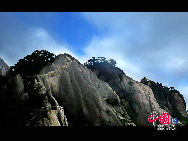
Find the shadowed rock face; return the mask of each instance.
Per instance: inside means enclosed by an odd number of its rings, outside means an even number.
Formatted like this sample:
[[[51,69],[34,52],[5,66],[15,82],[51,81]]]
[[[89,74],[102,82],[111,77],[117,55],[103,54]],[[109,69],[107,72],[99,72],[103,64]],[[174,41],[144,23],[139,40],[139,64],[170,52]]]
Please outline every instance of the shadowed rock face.
[[[2,76],[6,76],[8,72],[9,68],[9,66],[5,63],[3,59],[2,60],[0,56],[0,75]]]
[[[67,119],[64,113],[64,108],[58,109],[59,105],[53,96],[48,93],[45,88],[46,87],[41,87],[41,84],[37,82],[34,83],[33,90],[37,88],[37,92],[33,97],[33,93],[30,92],[26,93],[24,91],[25,87],[24,86],[24,81],[20,75],[21,74],[19,74],[12,78],[9,78],[7,82],[2,87],[0,91],[0,110],[4,112],[1,113],[0,122],[0,126],[67,126],[68,124]],[[30,112],[35,114],[33,116],[29,116]],[[51,106],[57,108],[51,110]],[[49,106],[48,110],[47,111],[46,106]]]
[[[176,108],[180,113],[183,117],[187,117],[186,106],[184,99],[182,101],[182,99],[179,95],[178,93],[172,93],[172,101],[171,105],[174,107],[176,107]]]

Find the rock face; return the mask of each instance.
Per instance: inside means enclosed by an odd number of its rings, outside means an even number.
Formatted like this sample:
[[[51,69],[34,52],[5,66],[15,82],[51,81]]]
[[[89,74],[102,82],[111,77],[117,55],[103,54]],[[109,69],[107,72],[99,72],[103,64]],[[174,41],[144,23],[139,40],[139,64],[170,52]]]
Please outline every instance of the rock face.
[[[64,107],[65,111],[68,121],[69,125],[82,126],[88,126],[86,125],[97,126],[103,125],[110,126],[119,126],[123,124],[130,124],[135,125],[131,122],[127,123],[123,123],[129,118],[126,112],[122,106],[120,106],[120,101],[119,97],[106,82],[99,80],[95,74],[90,70],[86,67],[81,64],[74,58],[67,54],[63,54],[58,56],[53,63],[43,68],[40,74],[41,75],[37,75],[37,82],[41,84],[42,89],[44,89],[52,95],[56,99],[58,103]],[[123,117],[122,115],[127,116],[127,118]]]
[[[122,70],[116,67],[116,68],[105,67],[100,65],[101,66],[96,66],[92,71],[96,74],[98,78],[108,83],[111,88],[116,92],[119,97],[121,102],[121,106],[124,107],[127,112],[131,117],[131,118],[135,124],[140,125],[152,125],[152,123],[148,122],[148,117],[150,116],[154,109],[161,115],[161,114],[166,111],[162,109],[157,102],[154,96],[152,89],[148,86],[141,83],[135,81],[131,78],[125,75]]]
[[[186,109],[186,105],[184,99],[181,98],[178,93],[172,93],[172,105],[171,103],[172,107],[176,107],[176,109],[180,112],[181,116],[186,117],[187,117]]]
[[[101,65],[93,67],[93,69],[89,69],[74,58],[67,54],[61,54],[55,57],[54,63],[49,63],[41,69],[39,74],[22,78],[23,77],[19,74],[13,77],[7,77],[6,81],[0,87],[0,106],[2,107],[5,105],[4,111],[0,117],[0,124],[5,127],[7,123],[23,126],[81,126],[130,126],[140,125],[153,126],[153,124],[147,121],[154,109],[161,115],[162,113],[166,111],[170,113],[170,118],[172,113],[170,109],[167,105],[178,108],[185,117],[184,108],[185,110],[185,105],[183,97],[178,93],[174,91],[171,97],[166,97],[163,95],[156,95],[157,91],[151,86],[156,85],[152,82],[147,83],[148,79],[143,79],[141,84],[126,75],[121,69],[114,67],[106,67]],[[166,98],[166,101],[161,101],[158,99],[163,99]],[[12,98],[13,103],[7,103],[7,101],[11,101]],[[14,119],[17,122],[12,122],[14,117],[18,117]],[[0,79],[4,80],[5,76]],[[6,120],[6,122],[1,122]]]
[[[9,68],[9,66],[5,63],[3,59],[2,60],[0,56],[0,75],[2,76],[6,76],[8,72]]]
[[[44,99],[43,104],[47,106],[43,106],[40,110],[26,125],[27,126],[68,126],[68,124],[66,116],[65,116],[63,107],[59,106],[58,107],[58,103],[56,106],[51,106],[51,102],[50,104],[47,97],[45,97],[45,101]]]
[[[9,78],[6,83],[2,86],[1,85],[0,94],[0,110],[4,112],[1,113],[0,122],[0,126],[68,126],[68,124],[66,116],[65,116],[63,107],[59,106],[59,105],[53,96],[48,93],[41,88],[41,85],[36,82],[34,84],[33,90],[37,88],[37,90],[35,91],[26,93],[25,90],[24,81],[20,75],[21,74],[19,74],[12,78]],[[30,115],[31,113],[35,113],[31,116]],[[34,94],[33,96],[33,92],[37,92]]]
[[[145,78],[144,77],[141,81],[142,83],[147,85],[153,90],[154,96],[161,107],[170,113],[173,117],[177,117],[179,118],[183,117],[187,117],[186,106],[186,104],[183,95],[178,91],[174,89],[174,87],[167,88],[169,87],[165,86],[162,86],[161,82],[159,85],[158,81],[156,84],[155,82]]]

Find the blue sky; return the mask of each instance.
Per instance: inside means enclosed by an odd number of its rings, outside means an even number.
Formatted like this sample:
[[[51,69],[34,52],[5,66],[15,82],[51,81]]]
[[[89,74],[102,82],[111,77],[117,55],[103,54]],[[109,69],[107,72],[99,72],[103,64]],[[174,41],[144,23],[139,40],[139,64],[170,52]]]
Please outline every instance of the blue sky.
[[[139,81],[144,77],[167,86],[170,87],[172,86],[183,94],[186,101],[188,101],[188,54],[187,56],[188,48],[188,13],[174,12],[170,13],[156,12],[113,12],[94,12],[90,13],[82,12],[46,12],[32,13],[12,12],[6,13],[0,12],[0,56],[6,61],[9,66],[16,64],[18,60],[22,58],[36,50],[40,50],[44,49],[57,54],[69,53],[83,63],[92,57],[99,57],[103,56],[109,59],[115,59],[117,62],[117,66],[123,70],[125,74],[137,81]]]
[[[68,12],[52,13],[23,13],[17,12],[19,13],[13,13],[20,21],[28,25],[42,28],[52,35],[53,35],[55,39],[64,42],[68,43],[70,46],[75,48],[82,53],[82,50],[79,49],[83,47],[89,42],[93,35],[99,34],[97,28],[93,25],[84,20],[83,19],[79,13]]]

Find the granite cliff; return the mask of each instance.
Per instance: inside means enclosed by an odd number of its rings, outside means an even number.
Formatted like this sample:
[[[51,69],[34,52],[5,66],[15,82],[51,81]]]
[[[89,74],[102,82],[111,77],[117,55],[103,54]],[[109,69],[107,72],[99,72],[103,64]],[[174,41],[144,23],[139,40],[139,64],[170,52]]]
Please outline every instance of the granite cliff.
[[[82,64],[76,59],[68,54],[60,54],[51,62],[42,67],[39,72],[31,76],[26,76],[18,74],[1,78],[0,101],[1,106],[5,106],[1,110],[2,115],[0,121],[5,121],[0,123],[1,126],[11,125],[20,126],[78,126],[135,126],[139,125],[143,126],[147,125],[152,126],[152,123],[148,122],[148,117],[150,116],[154,109],[160,114],[167,110],[170,114],[171,118],[173,113],[170,108],[166,109],[159,101],[154,91],[149,85],[136,81],[129,77],[120,69],[114,66],[96,65],[89,69],[87,65]],[[174,94],[174,100],[169,101],[172,106],[182,110],[182,115],[186,116],[183,111],[185,104],[182,99],[183,96],[178,94]],[[176,105],[177,100],[183,104],[180,106]],[[10,115],[14,115],[14,117],[9,118]]]
[[[186,103],[182,94],[180,94],[180,92],[172,87],[162,86],[162,83],[155,83],[155,82],[150,80],[145,77],[141,80],[141,84],[142,83],[150,87],[152,90],[156,99],[160,106],[160,107],[164,109],[174,117],[176,117],[184,122],[185,122],[187,116],[186,107]]]

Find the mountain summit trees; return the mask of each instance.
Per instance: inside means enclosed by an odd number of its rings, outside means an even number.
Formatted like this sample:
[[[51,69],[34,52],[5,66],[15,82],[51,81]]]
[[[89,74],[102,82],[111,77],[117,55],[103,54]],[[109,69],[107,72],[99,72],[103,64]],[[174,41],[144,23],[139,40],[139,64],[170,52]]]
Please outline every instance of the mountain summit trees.
[[[92,59],[90,59],[85,63],[83,64],[86,66],[90,69],[94,68],[96,66],[103,66],[101,65],[108,67],[106,66],[110,67],[114,67],[115,69],[116,61],[114,59],[106,60],[106,58],[104,57],[96,57],[98,58],[92,57]]]
[[[42,51],[37,50],[35,51],[30,55],[28,55],[22,59],[18,60],[17,64],[14,65],[16,66],[11,66],[10,68],[9,75],[14,76],[17,74],[20,74],[22,77],[28,75],[26,76],[31,76],[35,74],[38,74],[39,72],[42,68],[43,67],[49,62],[53,62],[55,58],[55,55],[54,54],[49,52],[45,50],[40,50]]]
[[[24,81],[25,88],[25,92],[29,92],[33,90],[33,85],[34,81],[33,77],[35,74],[39,74],[41,69],[49,63],[52,63],[55,59],[55,55],[52,53],[45,50],[40,50],[42,51],[36,50],[30,55],[28,55],[22,59],[18,60],[17,64],[14,65],[16,66],[11,66],[8,75],[8,77],[12,77],[12,78],[19,74],[21,74],[20,75]]]

